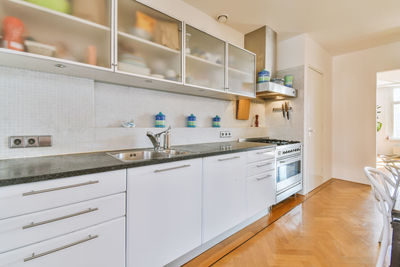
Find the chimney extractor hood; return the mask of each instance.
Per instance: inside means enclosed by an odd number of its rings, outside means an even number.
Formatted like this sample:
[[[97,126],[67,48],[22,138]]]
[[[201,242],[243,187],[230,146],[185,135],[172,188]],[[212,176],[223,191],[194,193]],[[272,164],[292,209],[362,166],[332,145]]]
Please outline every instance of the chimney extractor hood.
[[[277,35],[275,31],[268,26],[264,26],[256,30],[245,35],[245,48],[255,53],[257,58],[256,71],[259,72],[265,69],[269,71],[273,78],[276,74],[276,46]],[[257,98],[266,99],[282,99],[290,97],[297,97],[297,90],[286,86],[271,82],[265,82],[257,84]]]
[[[293,88],[289,87],[279,84],[271,82],[265,82],[261,83],[257,83],[257,96],[258,98],[267,99],[282,99],[290,97],[297,97],[297,90]]]

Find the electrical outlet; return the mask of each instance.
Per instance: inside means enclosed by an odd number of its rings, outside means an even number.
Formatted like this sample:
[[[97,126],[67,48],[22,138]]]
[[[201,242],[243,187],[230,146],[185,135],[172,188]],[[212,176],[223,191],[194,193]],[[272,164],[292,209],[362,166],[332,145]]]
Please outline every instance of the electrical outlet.
[[[39,146],[38,137],[39,136],[25,136],[24,139],[24,147],[37,147]]]
[[[231,131],[220,131],[220,138],[228,138],[232,137],[232,135]]]
[[[24,138],[21,136],[10,136],[9,139],[9,147],[12,148],[23,148],[24,146]]]
[[[22,148],[41,147],[47,147],[52,146],[52,136],[10,136],[9,139],[9,148]]]

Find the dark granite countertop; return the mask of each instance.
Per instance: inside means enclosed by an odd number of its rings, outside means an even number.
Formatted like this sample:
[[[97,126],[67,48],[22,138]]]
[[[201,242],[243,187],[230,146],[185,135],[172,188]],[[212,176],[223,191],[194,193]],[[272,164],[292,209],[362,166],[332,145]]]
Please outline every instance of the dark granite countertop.
[[[0,160],[0,186],[5,186],[67,177],[128,168],[150,165],[183,160],[218,155],[252,150],[275,146],[273,144],[242,142],[219,142],[215,143],[211,143],[176,146],[174,148],[193,153],[166,158],[146,160],[124,163],[103,152],[99,152],[76,154],[13,159]],[[140,150],[138,149],[130,149],[125,151]]]

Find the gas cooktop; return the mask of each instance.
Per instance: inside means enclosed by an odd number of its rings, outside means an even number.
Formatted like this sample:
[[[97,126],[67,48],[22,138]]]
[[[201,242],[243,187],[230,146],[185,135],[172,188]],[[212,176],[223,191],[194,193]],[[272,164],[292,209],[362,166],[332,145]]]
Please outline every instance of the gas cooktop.
[[[267,143],[275,144],[278,146],[294,144],[301,143],[298,141],[291,141],[275,139],[265,138],[262,137],[258,138],[251,138],[241,139],[240,141],[250,142]]]

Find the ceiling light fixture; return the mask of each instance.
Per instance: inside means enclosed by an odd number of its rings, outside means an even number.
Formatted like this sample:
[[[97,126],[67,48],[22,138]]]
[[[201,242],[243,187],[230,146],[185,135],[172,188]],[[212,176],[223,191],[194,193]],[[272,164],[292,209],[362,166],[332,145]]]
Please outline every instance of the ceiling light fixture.
[[[226,14],[221,14],[217,16],[217,21],[220,23],[226,23],[228,19],[228,15]]]

